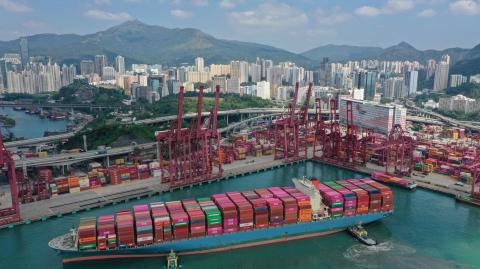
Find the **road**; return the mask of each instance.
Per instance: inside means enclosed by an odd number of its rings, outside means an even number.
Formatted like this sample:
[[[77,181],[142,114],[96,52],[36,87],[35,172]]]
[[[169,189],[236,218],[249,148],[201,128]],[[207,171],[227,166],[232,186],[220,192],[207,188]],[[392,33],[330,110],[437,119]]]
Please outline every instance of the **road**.
[[[109,149],[106,154],[97,154],[98,150],[91,150],[86,152],[74,153],[68,153],[53,155],[49,157],[39,158],[28,158],[15,161],[16,167],[22,167],[25,165],[28,167],[35,167],[46,166],[63,165],[75,163],[109,156],[113,156],[125,154],[132,152],[135,146],[141,149],[150,149],[155,148],[156,142],[152,142],[150,143],[141,144],[134,146],[129,146],[113,148]]]
[[[441,120],[450,124],[457,127],[461,127],[477,131],[480,131],[480,126],[469,123],[467,123],[448,117],[442,115],[438,113],[420,108],[416,106],[413,102],[407,102],[406,105],[408,108],[416,110],[422,113],[424,113],[435,117],[441,119]]]
[[[111,104],[69,104],[51,103],[47,103],[39,104],[23,102],[0,101],[0,107],[13,107],[34,108],[66,108],[70,109],[71,108],[88,108],[97,109],[114,108],[118,108],[122,106]]]

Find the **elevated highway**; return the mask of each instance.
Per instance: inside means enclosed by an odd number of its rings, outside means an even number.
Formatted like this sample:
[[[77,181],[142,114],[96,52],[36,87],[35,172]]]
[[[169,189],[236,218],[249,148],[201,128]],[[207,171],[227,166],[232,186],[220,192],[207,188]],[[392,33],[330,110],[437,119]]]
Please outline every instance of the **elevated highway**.
[[[74,153],[68,153],[53,155],[48,157],[38,158],[28,158],[22,159],[15,161],[15,165],[20,168],[25,166],[28,167],[55,166],[67,165],[80,162],[85,161],[119,155],[126,154],[133,152],[134,148],[137,147],[143,150],[151,149],[156,147],[156,143],[154,142],[149,143],[113,148],[106,150],[105,149],[105,153],[99,153],[102,151],[96,150],[91,150],[86,152]]]

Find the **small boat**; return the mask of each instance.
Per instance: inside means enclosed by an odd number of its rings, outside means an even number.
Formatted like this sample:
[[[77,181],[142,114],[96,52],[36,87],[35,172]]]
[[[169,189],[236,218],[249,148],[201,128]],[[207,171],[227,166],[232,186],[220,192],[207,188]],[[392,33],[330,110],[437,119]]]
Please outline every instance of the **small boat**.
[[[178,264],[178,257],[174,251],[172,249],[167,257],[167,263],[165,268],[168,269],[178,269],[182,267],[179,265]]]
[[[370,246],[377,245],[377,241],[375,239],[368,237],[368,232],[360,225],[353,225],[355,226],[351,226],[347,229],[350,234],[362,243],[368,246]]]

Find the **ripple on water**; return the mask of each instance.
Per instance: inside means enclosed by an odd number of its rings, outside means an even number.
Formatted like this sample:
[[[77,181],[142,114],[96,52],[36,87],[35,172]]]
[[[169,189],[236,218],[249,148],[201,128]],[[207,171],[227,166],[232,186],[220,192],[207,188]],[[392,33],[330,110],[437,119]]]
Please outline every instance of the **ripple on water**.
[[[385,264],[389,264],[391,268],[414,269],[448,269],[452,268],[465,269],[473,269],[474,267],[442,259],[436,259],[432,257],[419,256],[415,248],[413,247],[389,241],[387,241],[374,246],[368,246],[360,244],[356,244],[350,247],[344,252],[343,256],[357,267],[370,268],[384,268]]]

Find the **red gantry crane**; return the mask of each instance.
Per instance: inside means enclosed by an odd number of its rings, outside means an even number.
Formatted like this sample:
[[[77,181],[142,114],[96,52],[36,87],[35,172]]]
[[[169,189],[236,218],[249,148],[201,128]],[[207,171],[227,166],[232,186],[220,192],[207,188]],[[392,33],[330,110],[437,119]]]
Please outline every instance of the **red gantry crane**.
[[[303,160],[307,158],[307,146],[308,118],[308,104],[312,91],[312,83],[309,84],[305,102],[297,115],[296,110],[296,105],[298,97],[299,84],[298,81],[295,85],[292,101],[289,105],[287,113],[282,117],[278,119],[274,122],[274,135],[275,153],[274,158],[277,160],[282,158],[285,162],[289,162]]]
[[[368,132],[365,137],[360,137],[360,131],[354,123],[353,112],[353,104],[351,100],[346,100],[346,126],[341,126],[337,119],[337,103],[335,99],[330,99],[330,107],[329,122],[325,123],[322,117],[321,110],[322,100],[317,98],[315,103],[316,109],[315,125],[316,129],[315,133],[314,152],[314,159],[342,167],[353,168],[357,165],[365,165],[367,153],[366,155],[368,136]]]
[[[17,222],[21,220],[20,215],[20,209],[19,205],[17,184],[16,175],[15,164],[11,153],[8,151],[6,149],[3,142],[3,138],[0,131],[0,166],[3,173],[7,178],[10,187],[11,203],[6,205],[0,203],[0,226],[6,225],[8,224]],[[4,192],[3,195],[7,195]]]
[[[222,172],[221,164],[217,161],[218,159],[220,138],[217,130],[217,123],[220,89],[217,85],[215,97],[215,104],[205,124],[202,124],[202,116],[204,91],[203,87],[200,88],[197,103],[197,116],[192,122],[190,128],[182,128],[183,118],[184,88],[181,86],[178,98],[178,107],[177,118],[172,124],[170,130],[156,132],[158,152],[158,156],[162,172],[161,178],[163,183],[169,183],[170,189],[191,185],[215,178],[220,177]]]

